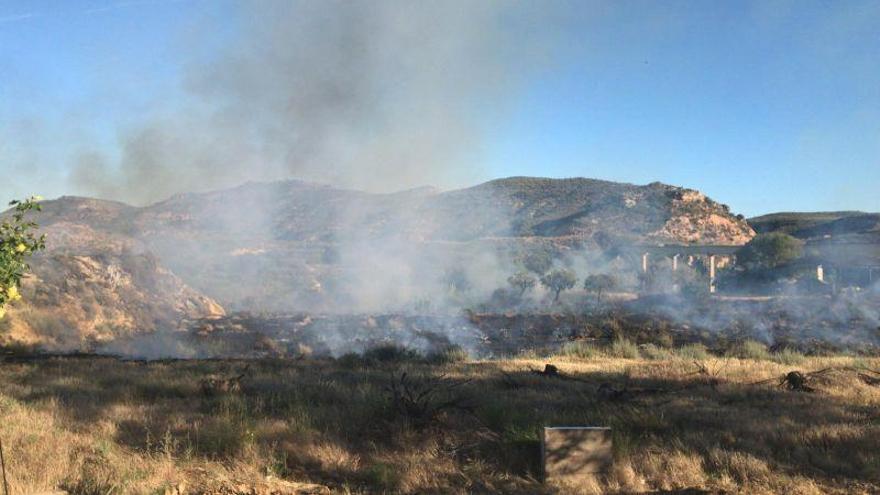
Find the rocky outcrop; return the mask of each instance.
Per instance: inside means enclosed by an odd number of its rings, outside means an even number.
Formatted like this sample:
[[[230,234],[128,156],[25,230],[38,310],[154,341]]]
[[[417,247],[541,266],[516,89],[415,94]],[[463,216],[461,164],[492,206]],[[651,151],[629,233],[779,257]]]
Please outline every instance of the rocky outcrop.
[[[756,233],[742,216],[732,216],[727,206],[718,204],[697,191],[685,189],[673,190],[669,216],[662,228],[647,235],[648,239],[676,243],[723,244],[741,245],[748,242]]]
[[[33,262],[33,274],[26,279],[22,288],[23,300],[13,305],[3,323],[7,331],[0,334],[4,341],[38,345],[50,349],[86,349],[92,345],[135,333],[184,329],[190,320],[225,315],[224,310],[216,301],[195,291],[166,269],[152,255],[125,252],[118,254],[105,253],[88,255],[48,254],[39,256]]]

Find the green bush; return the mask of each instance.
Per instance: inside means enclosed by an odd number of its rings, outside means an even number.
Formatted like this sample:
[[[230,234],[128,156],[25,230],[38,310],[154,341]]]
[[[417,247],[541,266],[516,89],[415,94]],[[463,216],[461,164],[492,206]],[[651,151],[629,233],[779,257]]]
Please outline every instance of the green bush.
[[[641,350],[641,354],[648,359],[655,360],[665,360],[670,359],[674,357],[674,353],[670,349],[658,346],[654,344],[646,344]]]
[[[394,344],[386,344],[367,349],[364,353],[363,357],[365,361],[384,363],[397,363],[409,361],[417,361],[421,359],[421,355],[414,350]]]
[[[753,340],[745,340],[735,345],[728,353],[730,355],[742,359],[763,360],[767,360],[771,358],[771,356],[766,345],[761,342]]]
[[[37,224],[24,218],[29,211],[40,211],[39,198],[35,197],[22,201],[13,201],[9,203],[14,209],[11,220],[0,221],[0,320],[5,316],[7,303],[13,302],[21,298],[19,291],[21,279],[31,269],[26,260],[30,255],[45,248],[45,236],[36,234]]]
[[[638,346],[634,343],[624,338],[619,338],[614,340],[608,352],[610,356],[618,358],[633,359],[639,359],[641,356]]]
[[[566,343],[560,350],[560,354],[567,357],[582,359],[591,359],[603,356],[605,353],[599,347],[594,344],[580,341]]]
[[[359,354],[353,352],[349,352],[340,356],[336,359],[336,363],[341,367],[347,369],[353,369],[361,367],[365,364],[363,357]]]
[[[400,471],[392,465],[387,463],[378,462],[373,464],[364,471],[364,476],[366,480],[371,486],[379,488],[387,492],[395,492],[401,483],[401,478]]]
[[[790,365],[794,365],[802,363],[805,359],[804,355],[798,351],[787,348],[780,351],[773,353],[772,358],[773,361],[781,364]]]
[[[428,361],[434,364],[445,364],[460,363],[468,361],[470,357],[469,353],[459,345],[451,345],[441,349],[431,352],[428,356]]]
[[[708,359],[710,355],[705,345],[698,343],[694,343],[683,346],[676,350],[676,354],[682,359],[695,360],[703,360]]]

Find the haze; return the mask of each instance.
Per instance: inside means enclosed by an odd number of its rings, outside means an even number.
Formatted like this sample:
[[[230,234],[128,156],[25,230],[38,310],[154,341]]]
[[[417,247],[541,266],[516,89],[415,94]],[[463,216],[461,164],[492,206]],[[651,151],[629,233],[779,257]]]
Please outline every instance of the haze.
[[[748,215],[781,210],[880,210],[874,185],[880,180],[880,72],[876,67],[880,5],[875,2],[740,2],[723,5],[699,2],[446,2],[438,4],[400,2],[160,1],[13,1],[0,2],[0,161],[2,197],[79,194],[147,204],[180,192],[216,189],[254,180],[300,178],[373,191],[390,191],[425,185],[452,188],[510,175],[563,177],[580,176],[642,184],[659,181],[698,189]]]

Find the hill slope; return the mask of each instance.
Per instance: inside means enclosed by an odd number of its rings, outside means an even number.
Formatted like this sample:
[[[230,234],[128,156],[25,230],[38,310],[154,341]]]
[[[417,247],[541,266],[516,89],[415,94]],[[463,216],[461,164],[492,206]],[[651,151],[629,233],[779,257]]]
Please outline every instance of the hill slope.
[[[844,211],[840,212],[792,212],[774,213],[748,219],[749,223],[757,233],[774,232],[783,232],[804,239],[809,239],[832,236],[855,236],[880,232],[880,213],[868,213],[856,211]]]
[[[434,299],[448,289],[443,277],[452,269],[464,270],[475,293],[486,293],[504,284],[518,253],[535,248],[567,251],[584,246],[602,247],[623,242],[744,244],[754,233],[744,220],[696,191],[655,183],[643,186],[587,179],[551,179],[518,177],[492,181],[465,189],[443,192],[425,188],[390,194],[374,194],[297,181],[247,184],[231,189],[199,194],[181,194],[145,208],[75,196],[45,202],[38,220],[49,239],[47,253],[33,260],[40,286],[33,304],[69,317],[64,324],[91,338],[100,339],[107,333],[175,327],[174,320],[219,314],[222,306],[239,310],[313,310],[346,312],[401,307],[419,298]],[[125,289],[102,282],[74,283],[70,280],[103,281],[108,273],[124,273]],[[90,309],[73,309],[74,301],[89,301]]]

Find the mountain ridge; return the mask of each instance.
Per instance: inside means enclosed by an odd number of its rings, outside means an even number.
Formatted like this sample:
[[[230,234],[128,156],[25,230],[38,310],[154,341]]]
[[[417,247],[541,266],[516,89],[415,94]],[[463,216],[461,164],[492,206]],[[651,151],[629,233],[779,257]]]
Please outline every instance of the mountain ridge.
[[[34,270],[49,296],[36,300],[56,315],[66,308],[80,320],[64,322],[89,338],[105,338],[105,319],[129,333],[178,327],[176,320],[209,317],[230,310],[273,311],[300,310],[329,311],[371,311],[380,306],[398,310],[418,298],[436,298],[443,290],[448,272],[462,269],[473,281],[473,293],[486,294],[503,285],[523,254],[535,249],[553,252],[557,259],[569,258],[587,249],[601,251],[625,243],[674,243],[745,244],[755,233],[743,218],[696,190],[658,183],[639,185],[584,178],[554,179],[512,176],[446,192],[426,187],[391,193],[372,193],[295,180],[243,184],[229,189],[175,195],[146,207],[79,196],[67,196],[43,202],[43,212],[34,218],[48,238],[48,251],[33,258]],[[123,273],[129,297],[139,302],[133,306],[113,296],[114,285],[74,281],[107,279],[106,273]],[[95,308],[75,312],[68,306],[75,300],[99,301]],[[100,309],[101,300],[113,308]]]

